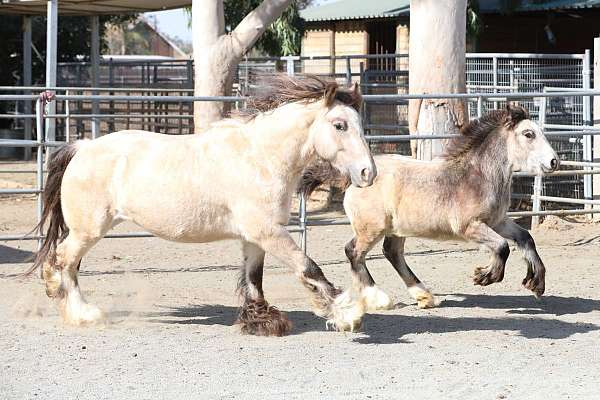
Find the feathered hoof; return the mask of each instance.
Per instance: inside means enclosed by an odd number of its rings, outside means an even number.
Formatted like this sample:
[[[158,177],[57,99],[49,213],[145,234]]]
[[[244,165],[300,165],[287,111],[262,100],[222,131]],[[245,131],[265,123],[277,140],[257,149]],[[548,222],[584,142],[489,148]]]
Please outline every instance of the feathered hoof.
[[[494,268],[484,267],[477,267],[474,272],[473,279],[474,285],[485,286],[495,283],[501,282],[503,279],[503,275]]]
[[[434,295],[425,287],[421,284],[408,288],[409,293],[417,302],[418,308],[423,309],[432,308],[436,306],[435,299]]]
[[[46,293],[49,298],[60,298],[64,297],[64,294],[61,285],[62,280],[61,275],[61,271],[56,269],[51,266],[45,264],[42,268],[42,277],[45,283],[46,289]]]
[[[331,312],[326,322],[326,328],[338,331],[347,331],[354,332],[360,329],[362,323],[362,319],[365,313],[366,307],[365,303],[362,297],[357,299],[353,299],[349,291],[345,291],[337,296],[331,306]]]
[[[545,291],[545,282],[536,277],[526,277],[523,281],[522,283],[525,288],[531,290],[536,298],[541,298]]]
[[[81,301],[68,301],[68,299],[64,299],[61,303],[60,312],[61,310],[61,315],[65,323],[75,326],[85,326],[102,324],[106,321],[106,317],[102,310],[95,306]]]
[[[239,325],[240,331],[243,334],[262,336],[283,336],[289,334],[292,328],[292,324],[285,313],[281,312],[275,307],[270,305],[265,301],[247,301],[241,308],[238,318],[235,323]]]
[[[365,304],[368,311],[389,310],[394,308],[394,304],[391,298],[383,291],[376,286],[369,286],[362,289],[362,295]]]

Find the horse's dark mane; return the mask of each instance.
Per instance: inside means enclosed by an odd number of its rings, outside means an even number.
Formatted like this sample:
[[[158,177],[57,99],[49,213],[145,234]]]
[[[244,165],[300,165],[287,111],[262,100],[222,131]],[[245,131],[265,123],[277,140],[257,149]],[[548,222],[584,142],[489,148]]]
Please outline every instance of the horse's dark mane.
[[[507,105],[506,109],[502,110],[494,110],[489,112],[480,118],[473,120],[462,128],[459,136],[451,139],[446,146],[445,151],[444,158],[451,160],[461,159],[467,154],[479,148],[490,134],[502,126],[512,130],[519,122],[529,118],[528,112],[523,108],[519,106]]]
[[[320,78],[314,75],[305,75],[301,77],[291,77],[284,74],[260,75],[257,83],[249,94],[245,109],[235,112],[232,116],[250,119],[263,112],[269,111],[288,103],[299,102],[312,102],[324,99],[326,107],[332,105],[334,101],[339,101],[344,104],[352,107],[359,111],[362,103],[362,97],[356,86],[352,89],[342,88],[338,83]]]

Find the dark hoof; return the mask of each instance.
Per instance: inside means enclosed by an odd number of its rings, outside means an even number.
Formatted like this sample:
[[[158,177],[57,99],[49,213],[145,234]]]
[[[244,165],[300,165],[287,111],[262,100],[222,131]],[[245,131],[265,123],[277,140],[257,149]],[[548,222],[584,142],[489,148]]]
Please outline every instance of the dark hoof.
[[[292,322],[287,318],[286,314],[280,311],[275,307],[270,305],[265,301],[248,301],[241,308],[238,318],[235,323],[239,325],[241,333],[245,334],[261,336],[283,336],[288,334],[292,328]]]
[[[541,279],[534,277],[532,278],[526,277],[523,281],[522,283],[525,288],[531,290],[534,294],[536,298],[540,298],[544,293],[545,289],[545,284],[543,279]]]
[[[496,269],[492,268],[477,267],[474,272],[473,281],[475,285],[486,286],[495,283],[501,282],[503,279],[503,271],[499,272],[498,273]]]

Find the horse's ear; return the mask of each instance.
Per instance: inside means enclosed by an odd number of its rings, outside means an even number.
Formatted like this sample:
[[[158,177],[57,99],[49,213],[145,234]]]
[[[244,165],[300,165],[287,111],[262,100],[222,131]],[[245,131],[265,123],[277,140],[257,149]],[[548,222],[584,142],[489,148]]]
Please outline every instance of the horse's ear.
[[[352,86],[352,90],[354,95],[356,96],[360,96],[361,94],[360,87],[358,83],[359,82],[354,82],[354,84]]]
[[[507,115],[506,120],[506,126],[511,129],[515,127],[518,123],[529,118],[528,112],[522,107],[517,104],[513,104],[507,101],[506,110]]]
[[[334,82],[328,82],[325,87],[323,98],[326,106],[328,107],[332,105],[335,100],[338,87],[338,84]]]

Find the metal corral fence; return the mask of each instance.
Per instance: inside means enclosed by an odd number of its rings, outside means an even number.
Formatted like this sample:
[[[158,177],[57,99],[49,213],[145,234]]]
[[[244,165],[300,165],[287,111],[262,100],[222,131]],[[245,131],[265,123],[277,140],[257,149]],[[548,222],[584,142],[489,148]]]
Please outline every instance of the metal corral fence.
[[[44,92],[41,96],[29,95],[0,95],[0,101],[35,101],[35,114],[19,116],[35,122],[36,139],[0,139],[0,147],[16,147],[36,149],[36,189],[1,189],[0,195],[37,194],[37,217],[40,221],[43,206],[41,197],[44,187],[44,156],[47,149],[63,145],[66,141],[59,141],[47,137],[44,125],[51,121],[68,118],[68,115],[46,114],[45,107],[48,102],[86,101],[94,103],[124,101],[155,101],[192,104],[196,101],[217,101],[239,103],[245,100],[241,97],[148,96],[102,95],[56,95],[50,92]],[[584,161],[562,161],[562,164],[576,169],[558,171],[543,176],[535,176],[534,192],[530,194],[514,194],[533,200],[533,211],[513,211],[508,214],[514,217],[530,216],[534,218],[533,224],[537,223],[537,217],[547,215],[570,215],[600,213],[600,209],[591,206],[600,206],[600,200],[592,200],[592,179],[584,179],[584,199],[550,196],[545,194],[542,183],[548,178],[571,176],[590,176],[600,173],[600,163],[593,163],[591,137],[600,134],[600,128],[595,128],[588,124],[579,126],[567,125],[547,124],[542,119],[541,123],[550,138],[566,137],[581,140],[584,147]],[[475,99],[477,106],[477,115],[482,115],[484,102],[495,102],[534,99],[540,100],[541,115],[545,115],[544,110],[550,99],[564,97],[583,96],[589,100],[591,96],[600,95],[600,91],[583,90],[577,91],[557,91],[549,90],[544,92],[530,93],[482,93],[423,95],[390,94],[364,95],[366,105],[374,102],[388,104],[403,103],[410,99],[431,99],[450,98]],[[291,232],[300,232],[302,248],[306,248],[307,231],[310,226],[349,224],[347,220],[309,219],[306,210],[306,199],[301,198],[298,216],[288,228]],[[376,135],[369,133],[365,136],[370,143],[391,143],[406,142],[410,140],[437,140],[450,138],[455,135]],[[542,210],[542,202],[551,202],[557,204],[573,204],[586,206],[585,210]],[[0,241],[19,240],[39,240],[43,237],[41,227],[36,234],[30,235],[25,234],[0,236]],[[152,235],[142,232],[133,232],[107,235],[112,238],[127,237],[147,237]],[[292,61],[287,72],[294,74]],[[88,118],[97,119],[105,116],[93,116]],[[517,173],[518,178],[527,174]],[[111,115],[106,118],[119,118]]]

